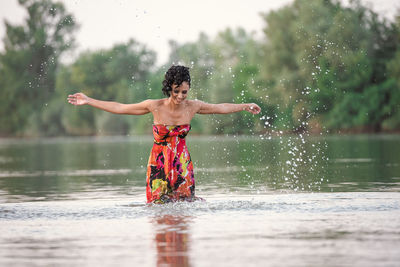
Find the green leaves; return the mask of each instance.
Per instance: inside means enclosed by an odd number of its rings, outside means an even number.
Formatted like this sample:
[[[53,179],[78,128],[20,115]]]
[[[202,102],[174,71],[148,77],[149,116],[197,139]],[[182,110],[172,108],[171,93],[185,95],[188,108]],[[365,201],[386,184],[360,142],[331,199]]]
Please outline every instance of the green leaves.
[[[195,116],[193,131],[212,134],[231,133],[249,134],[274,130],[295,131],[309,130],[315,132],[325,128],[333,131],[348,130],[394,130],[400,127],[400,15],[394,24],[383,19],[359,1],[352,1],[344,7],[339,0],[298,0],[282,8],[262,15],[265,25],[261,38],[240,28],[234,30],[229,28],[211,37],[202,32],[196,41],[181,44],[170,40],[171,50],[169,61],[159,68],[155,67],[155,53],[133,39],[108,49],[83,52],[73,64],[60,67],[59,57],[67,50],[74,46],[74,32],[77,28],[74,18],[65,9],[62,3],[45,0],[20,0],[19,2],[29,13],[23,25],[12,25],[6,22],[5,50],[0,55],[0,135],[114,134],[145,133],[146,123],[151,123],[150,117],[131,118],[109,114],[88,108],[76,108],[66,105],[66,94],[82,91],[95,98],[118,101],[125,103],[138,102],[148,98],[162,98],[161,85],[165,71],[172,64],[183,64],[191,67],[192,84],[190,94],[191,98],[213,103],[230,102],[240,103],[255,102],[261,106],[263,112],[257,117],[244,112],[229,115]]]
[[[76,62],[70,65],[65,67],[58,77],[57,89],[63,97],[59,99],[60,103],[64,103],[68,94],[81,91],[90,96],[99,99],[128,103],[139,102],[151,97],[152,96],[149,84],[150,70],[154,64],[155,60],[155,53],[133,39],[124,44],[118,44],[110,49],[91,52],[86,52],[81,54]],[[90,108],[83,108],[75,109],[69,105],[65,108],[67,113],[63,123],[68,134],[79,134],[79,126],[86,130],[80,134],[100,135],[115,134],[128,134],[134,127],[137,120],[127,117],[110,114]],[[156,89],[161,90],[161,81]],[[78,129],[75,125],[79,125]]]
[[[289,112],[285,108],[296,109],[300,102],[307,103],[304,108],[321,121],[319,123],[332,130],[344,128],[349,129],[353,127],[371,127],[376,130],[380,130],[383,119],[393,113],[381,112],[386,104],[381,95],[394,95],[397,88],[393,86],[393,82],[388,82],[386,74],[388,70],[385,64],[393,55],[399,44],[394,42],[396,33],[395,27],[386,21],[379,18],[376,13],[361,5],[360,1],[352,1],[349,7],[342,7],[340,2],[317,0],[310,1],[298,0],[291,5],[263,16],[268,27],[264,29],[267,39],[263,46],[265,51],[266,59],[261,67],[261,79],[270,85],[268,92],[273,95],[280,107],[282,117],[287,118]],[[298,116],[292,116],[294,121],[285,123],[297,127]],[[396,69],[395,63],[391,63],[390,68]]]
[[[71,46],[73,40],[72,33],[76,28],[72,15],[68,14],[61,3],[53,3],[49,0],[35,1],[18,1],[29,13],[23,25],[14,26],[6,22],[6,35],[4,39],[5,51],[0,54],[0,83],[2,87],[0,98],[2,102],[1,115],[1,125],[0,134],[40,135],[47,132],[47,125],[51,122],[45,121],[53,117],[43,115],[48,104],[52,99],[54,93],[56,73],[60,55]],[[61,129],[54,131],[59,133]]]

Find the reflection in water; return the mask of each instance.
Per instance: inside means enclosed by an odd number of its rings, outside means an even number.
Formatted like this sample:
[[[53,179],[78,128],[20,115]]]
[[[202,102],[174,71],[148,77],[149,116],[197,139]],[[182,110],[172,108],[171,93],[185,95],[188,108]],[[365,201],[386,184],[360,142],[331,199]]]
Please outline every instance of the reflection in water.
[[[247,137],[191,137],[191,156],[194,161],[197,183],[196,188],[199,196],[207,197],[214,194],[266,194],[297,191],[308,192],[400,191],[399,175],[400,171],[400,135],[381,136],[336,136],[316,137],[280,136],[265,140]],[[6,142],[0,139],[0,203],[13,202],[114,198],[122,196],[144,196],[146,162],[152,139],[122,138],[115,139],[102,138],[56,139],[44,139],[25,141]]]
[[[145,204],[145,164],[151,139],[146,144],[123,138],[118,142],[110,142],[103,138],[71,141],[57,139],[49,143],[44,141],[6,144],[0,140],[0,266],[155,266],[154,261],[159,266],[247,266],[251,265],[318,266],[332,265],[341,266],[400,266],[400,222],[400,135],[390,136],[341,136],[303,140],[285,137],[267,140],[224,138],[191,138],[191,155],[195,162],[198,195],[206,198],[207,202],[183,202],[149,206]],[[312,194],[306,192],[294,194],[288,189],[304,188]],[[319,173],[326,173],[322,182]]]
[[[157,266],[190,266],[189,261],[189,230],[188,232],[190,217],[178,215],[162,215],[162,216],[153,218],[153,222],[156,228],[156,233],[155,240],[157,252]]]

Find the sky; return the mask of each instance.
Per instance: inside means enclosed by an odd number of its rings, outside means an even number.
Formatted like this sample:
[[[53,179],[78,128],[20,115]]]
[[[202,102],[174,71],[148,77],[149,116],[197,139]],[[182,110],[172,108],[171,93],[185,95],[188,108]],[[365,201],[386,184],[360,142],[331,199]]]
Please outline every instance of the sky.
[[[133,0],[62,0],[68,11],[73,14],[80,27],[75,34],[77,47],[69,56],[73,58],[78,56],[80,52],[87,50],[105,49],[110,48],[117,43],[126,43],[131,37],[157,52],[157,65],[161,65],[167,61],[170,50],[168,43],[170,39],[180,43],[196,41],[201,31],[212,37],[229,27],[234,29],[241,27],[259,37],[265,24],[259,13],[266,13],[291,3],[294,0],[204,0],[200,1],[180,0],[170,0],[166,1],[154,0],[139,1]],[[4,19],[13,24],[21,24],[26,16],[25,10],[19,6],[17,0],[0,0],[0,50],[3,49],[3,38],[5,34]],[[396,0],[362,0],[362,2],[368,4],[376,11],[389,19],[393,19],[396,10],[400,8],[400,1]],[[345,4],[349,0],[342,0]]]

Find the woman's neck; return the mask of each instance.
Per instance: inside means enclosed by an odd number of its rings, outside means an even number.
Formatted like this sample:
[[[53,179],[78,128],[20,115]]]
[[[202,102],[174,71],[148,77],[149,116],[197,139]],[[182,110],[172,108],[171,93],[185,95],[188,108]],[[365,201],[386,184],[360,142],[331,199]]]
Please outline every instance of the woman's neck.
[[[181,108],[183,104],[184,105],[186,101],[186,100],[183,101],[179,104],[174,103],[173,99],[170,96],[166,101],[166,105],[172,110],[176,110]]]

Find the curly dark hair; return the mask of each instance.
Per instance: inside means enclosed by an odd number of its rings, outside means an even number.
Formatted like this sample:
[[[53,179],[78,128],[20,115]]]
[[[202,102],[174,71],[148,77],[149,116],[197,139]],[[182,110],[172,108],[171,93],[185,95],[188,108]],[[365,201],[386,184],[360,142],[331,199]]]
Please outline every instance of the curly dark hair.
[[[171,93],[173,84],[180,86],[183,82],[187,82],[190,88],[190,83],[191,79],[190,77],[189,68],[184,66],[176,65],[172,65],[168,70],[165,75],[165,77],[162,83],[163,86],[162,90],[164,94],[165,95],[169,97]]]

